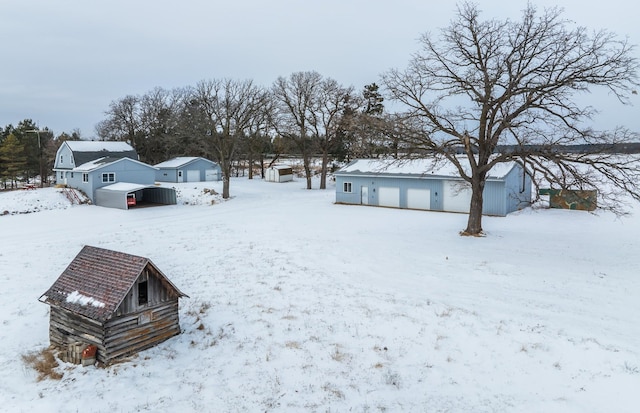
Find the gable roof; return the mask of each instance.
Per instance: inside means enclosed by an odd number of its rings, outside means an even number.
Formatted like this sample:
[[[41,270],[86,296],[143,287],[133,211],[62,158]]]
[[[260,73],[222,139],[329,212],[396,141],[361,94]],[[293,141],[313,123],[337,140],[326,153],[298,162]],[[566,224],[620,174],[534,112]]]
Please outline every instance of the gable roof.
[[[68,146],[72,153],[75,165],[81,165],[90,161],[105,157],[120,158],[126,157],[137,160],[138,156],[134,148],[126,142],[116,141],[66,141],[62,144]]]
[[[361,159],[352,161],[334,174],[337,175],[367,175],[417,177],[427,178],[430,177],[437,177],[460,178],[459,172],[451,162],[444,160],[437,160],[431,158],[427,159],[397,160],[395,159]],[[505,178],[513,168],[517,166],[517,163],[512,161],[497,164],[488,173],[487,179],[495,179],[499,180]],[[464,160],[461,164],[465,165]]]
[[[39,301],[56,306],[101,322],[108,320],[115,312],[142,272],[148,265],[152,266],[168,289],[172,289],[179,298],[187,296],[176,288],[168,279],[149,259],[121,252],[85,245],[51,287],[40,297]]]
[[[131,162],[153,169],[158,169],[154,167],[138,160],[126,157],[113,157],[109,156],[107,157],[99,158],[85,163],[75,167],[72,171],[81,172],[88,172],[103,168],[110,165],[114,164],[118,162]]]
[[[202,160],[210,163],[215,165],[216,163],[212,161],[205,158],[199,157],[176,157],[155,165],[153,165],[157,168],[179,168],[196,161],[197,160]]]

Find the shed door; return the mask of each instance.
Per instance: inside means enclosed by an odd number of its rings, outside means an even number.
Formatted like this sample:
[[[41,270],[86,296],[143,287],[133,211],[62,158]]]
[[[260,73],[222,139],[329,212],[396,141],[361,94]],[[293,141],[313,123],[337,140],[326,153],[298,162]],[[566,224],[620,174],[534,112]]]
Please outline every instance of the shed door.
[[[378,205],[381,206],[392,207],[399,208],[400,204],[400,192],[399,188],[395,187],[380,187],[378,190]]]
[[[463,181],[450,181],[452,180],[443,182],[443,211],[460,212],[468,213],[470,208],[471,194],[471,189],[469,184]]]
[[[413,209],[430,210],[431,198],[431,193],[429,189],[407,189],[407,207]]]
[[[199,182],[200,180],[200,170],[187,170],[187,182]]]
[[[368,192],[368,187],[366,186],[362,186],[361,189],[361,204],[366,205],[370,204],[369,203]]]
[[[206,170],[205,171],[205,180],[208,181],[219,181],[217,171],[214,169],[208,169]]]

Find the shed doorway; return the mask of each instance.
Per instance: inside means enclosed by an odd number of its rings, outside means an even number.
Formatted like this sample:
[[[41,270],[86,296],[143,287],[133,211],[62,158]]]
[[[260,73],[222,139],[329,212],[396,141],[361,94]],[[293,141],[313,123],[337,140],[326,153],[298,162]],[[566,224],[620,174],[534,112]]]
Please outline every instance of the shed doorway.
[[[363,205],[367,205],[369,204],[368,197],[368,187],[366,186],[362,186],[361,189],[361,204]]]

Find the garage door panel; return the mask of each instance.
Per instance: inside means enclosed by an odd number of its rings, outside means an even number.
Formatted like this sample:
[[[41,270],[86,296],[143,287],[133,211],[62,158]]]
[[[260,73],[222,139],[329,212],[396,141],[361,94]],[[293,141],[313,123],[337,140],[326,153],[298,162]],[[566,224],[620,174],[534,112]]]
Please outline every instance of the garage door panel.
[[[468,213],[470,208],[471,194],[471,188],[468,183],[460,181],[445,181],[443,187],[443,211],[460,212]]]
[[[380,187],[378,190],[378,205],[381,206],[392,207],[399,208],[400,204],[400,192],[399,188],[393,187]]]
[[[200,180],[200,171],[198,170],[187,170],[187,182],[199,182]]]
[[[428,189],[407,189],[407,207],[411,209],[430,210],[431,202],[431,191]]]

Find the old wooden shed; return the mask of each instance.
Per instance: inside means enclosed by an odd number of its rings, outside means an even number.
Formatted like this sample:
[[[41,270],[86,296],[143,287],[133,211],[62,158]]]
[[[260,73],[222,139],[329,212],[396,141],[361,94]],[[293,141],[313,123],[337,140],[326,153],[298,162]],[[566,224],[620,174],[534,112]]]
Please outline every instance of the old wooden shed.
[[[49,289],[40,297],[40,301],[50,305],[50,319],[49,334],[51,344],[61,348],[79,342],[97,347],[97,361],[104,363],[144,350],[180,333],[178,299],[186,296],[148,258],[86,245],[73,260]]]

